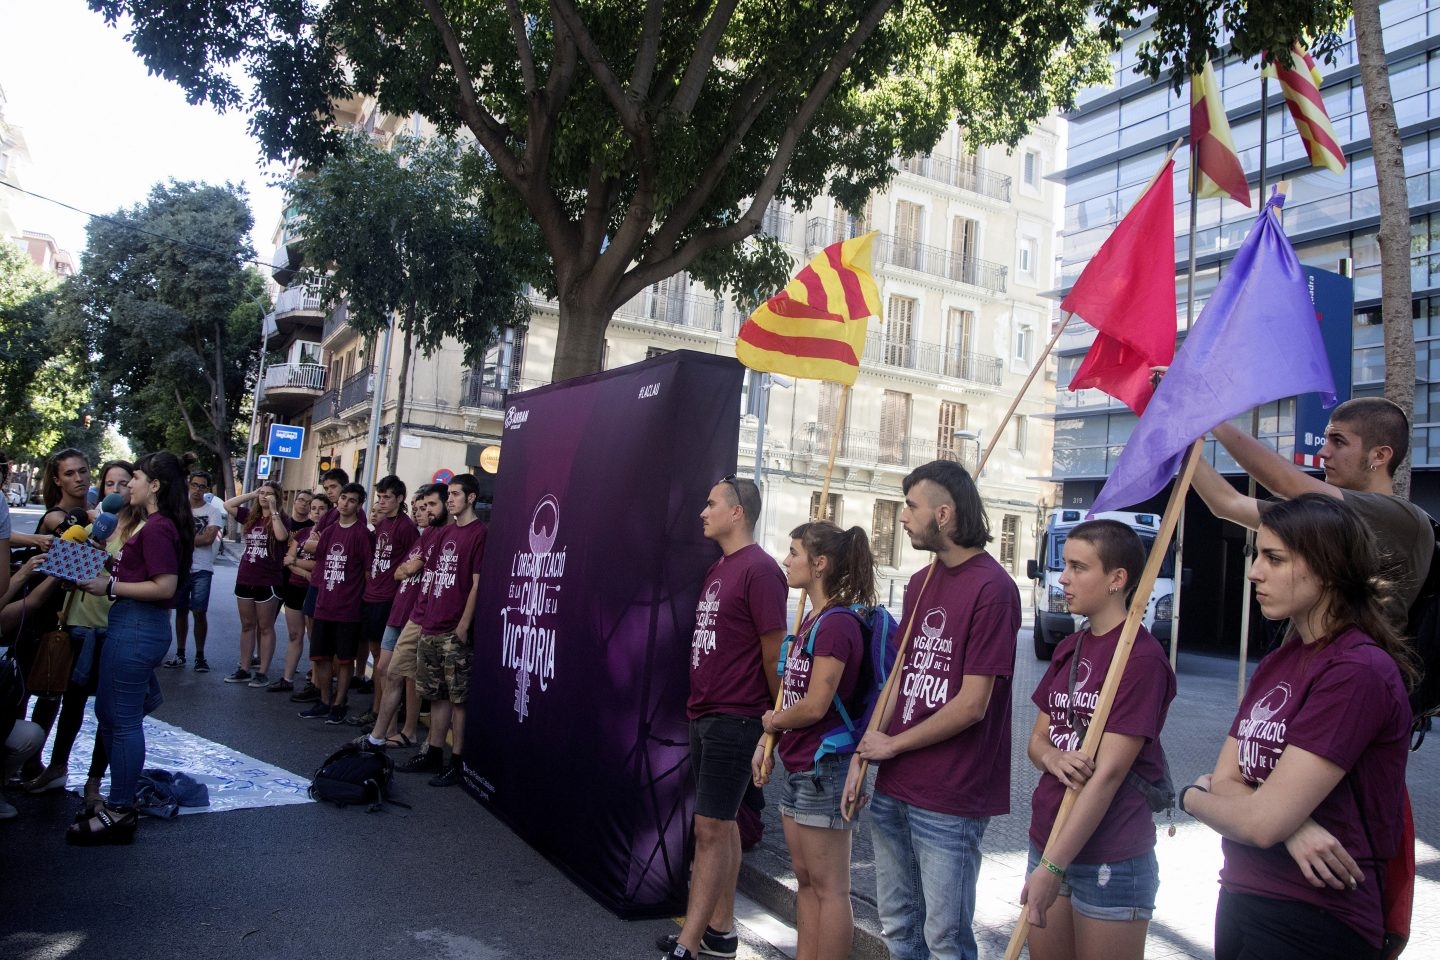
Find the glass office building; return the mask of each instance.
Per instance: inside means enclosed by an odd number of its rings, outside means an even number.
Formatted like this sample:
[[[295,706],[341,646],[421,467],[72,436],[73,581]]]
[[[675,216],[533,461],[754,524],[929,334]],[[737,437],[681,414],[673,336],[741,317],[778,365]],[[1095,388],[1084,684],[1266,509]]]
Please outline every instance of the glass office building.
[[[1275,82],[1268,84],[1266,181],[1290,183],[1283,223],[1303,264],[1353,275],[1355,302],[1351,359],[1352,397],[1383,393],[1384,365],[1377,230],[1380,207],[1352,27],[1334,64],[1319,63],[1326,106],[1348,162],[1341,175],[1311,165]],[[1189,84],[1179,92],[1135,74],[1137,48],[1148,34],[1142,26],[1113,56],[1111,84],[1085,90],[1069,120],[1067,167],[1056,175],[1066,186],[1061,285],[1067,290],[1143,189],[1178,138],[1186,137],[1174,170],[1178,330],[1186,328],[1189,243]],[[1381,7],[1394,101],[1403,141],[1412,223],[1411,267],[1416,365],[1412,497],[1433,512],[1440,512],[1440,172],[1440,0],[1392,0]],[[1058,344],[1054,471],[1065,505],[1087,505],[1099,490],[1135,425],[1136,417],[1120,403],[1093,389],[1071,393],[1065,388],[1093,338],[1094,330],[1074,319]],[[1195,241],[1194,314],[1200,309],[1253,223],[1257,211],[1228,199],[1199,200]],[[1258,64],[1230,58],[1213,63],[1237,148],[1256,199],[1261,159],[1261,82]],[[1236,529],[1216,523],[1200,508],[1187,512],[1185,565],[1199,579],[1203,562],[1229,595],[1239,590]],[[1261,409],[1258,434],[1288,456],[1294,451],[1295,401],[1284,400]],[[1238,473],[1234,463],[1212,441],[1206,452],[1222,473]]]

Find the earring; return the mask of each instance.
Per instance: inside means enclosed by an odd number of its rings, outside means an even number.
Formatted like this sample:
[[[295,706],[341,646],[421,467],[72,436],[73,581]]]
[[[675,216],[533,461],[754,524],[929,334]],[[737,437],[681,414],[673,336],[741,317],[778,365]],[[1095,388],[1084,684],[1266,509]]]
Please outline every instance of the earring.
[[[1112,585],[1109,589],[1109,594],[1113,595],[1117,594],[1119,588]]]

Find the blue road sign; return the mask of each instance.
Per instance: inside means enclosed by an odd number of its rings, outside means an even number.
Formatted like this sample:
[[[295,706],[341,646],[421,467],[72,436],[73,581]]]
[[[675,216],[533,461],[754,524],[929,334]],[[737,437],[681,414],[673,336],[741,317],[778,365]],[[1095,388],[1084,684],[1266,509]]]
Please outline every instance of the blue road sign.
[[[271,457],[267,455],[262,455],[257,458],[256,473],[257,479],[266,479],[270,476],[271,470]]]
[[[303,427],[280,424],[271,424],[267,447],[267,454],[272,457],[295,459],[299,459],[302,451],[305,431]]]

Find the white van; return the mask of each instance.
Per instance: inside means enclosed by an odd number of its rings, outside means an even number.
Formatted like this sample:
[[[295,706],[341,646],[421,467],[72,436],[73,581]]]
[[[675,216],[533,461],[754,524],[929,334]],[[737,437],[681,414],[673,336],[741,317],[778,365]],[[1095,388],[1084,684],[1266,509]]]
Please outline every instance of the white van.
[[[1054,509],[1049,512],[1045,528],[1037,542],[1038,557],[1027,562],[1027,574],[1033,582],[1034,648],[1037,659],[1049,660],[1061,639],[1080,628],[1066,603],[1058,578],[1063,570],[1062,549],[1069,531],[1086,519],[1083,509]],[[1174,585],[1174,556],[1172,543],[1147,602],[1143,624],[1168,651],[1171,637]],[[1121,512],[1097,513],[1093,519],[1116,520],[1135,530],[1149,551],[1158,535],[1161,517],[1157,514]]]

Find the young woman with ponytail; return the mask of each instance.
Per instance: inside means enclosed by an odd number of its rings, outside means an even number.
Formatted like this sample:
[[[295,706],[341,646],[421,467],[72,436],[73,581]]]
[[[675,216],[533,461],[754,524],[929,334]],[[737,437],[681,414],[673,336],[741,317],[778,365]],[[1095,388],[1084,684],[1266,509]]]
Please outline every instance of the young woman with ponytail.
[[[784,564],[789,586],[806,592],[812,610],[790,641],[784,662],[781,709],[763,714],[764,731],[778,736],[777,751],[786,772],[780,804],[782,823],[797,880],[797,960],[841,960],[850,956],[853,927],[850,899],[850,852],[853,821],[841,817],[841,797],[850,755],[819,751],[824,736],[843,724],[835,700],[849,704],[861,679],[865,644],[860,617],[848,610],[852,605],[875,606],[874,560],[865,532],[857,526],[844,531],[829,521],[814,521],[795,528]],[[756,785],[763,785],[770,775],[762,744],[751,763]]]

